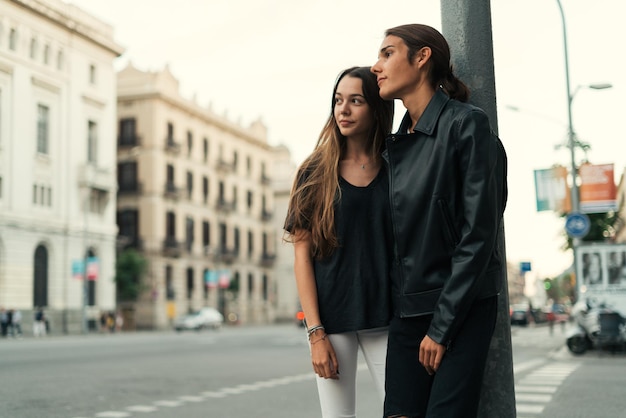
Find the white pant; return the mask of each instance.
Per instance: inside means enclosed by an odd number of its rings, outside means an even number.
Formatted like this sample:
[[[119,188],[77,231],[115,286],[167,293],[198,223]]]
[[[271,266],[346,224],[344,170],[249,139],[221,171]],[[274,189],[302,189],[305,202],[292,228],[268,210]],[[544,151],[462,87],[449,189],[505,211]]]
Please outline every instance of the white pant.
[[[317,384],[323,418],[356,418],[356,381],[358,350],[360,348],[373,380],[382,405],[384,399],[386,350],[387,350],[388,327],[338,334],[329,334],[328,336],[336,354],[339,367],[339,380],[321,378],[317,375]]]

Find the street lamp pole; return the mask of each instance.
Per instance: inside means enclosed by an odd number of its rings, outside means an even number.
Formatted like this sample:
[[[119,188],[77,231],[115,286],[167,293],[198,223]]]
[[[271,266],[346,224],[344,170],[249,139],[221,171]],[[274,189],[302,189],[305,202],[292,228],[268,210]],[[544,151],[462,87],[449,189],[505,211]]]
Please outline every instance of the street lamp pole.
[[[572,112],[572,106],[573,96],[570,89],[569,62],[568,53],[567,38],[566,23],[563,8],[560,0],[556,0],[560,11],[562,21],[563,35],[564,53],[565,69],[568,118],[568,145],[570,152],[570,158],[572,182],[571,191],[571,213],[579,212],[579,198],[577,182],[577,169],[575,157],[575,134],[573,129]],[[574,252],[575,254],[575,249],[578,244],[578,238],[574,238],[573,241]]]

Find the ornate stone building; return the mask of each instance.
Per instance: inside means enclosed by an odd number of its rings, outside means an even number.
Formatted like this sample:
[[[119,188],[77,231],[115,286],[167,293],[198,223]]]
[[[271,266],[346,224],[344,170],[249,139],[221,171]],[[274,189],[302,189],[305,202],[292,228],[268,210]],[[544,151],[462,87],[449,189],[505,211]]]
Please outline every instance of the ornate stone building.
[[[144,72],[130,65],[118,73],[118,205],[117,214],[120,238],[125,248],[136,248],[148,260],[148,270],[142,280],[144,288],[139,301],[133,305],[135,328],[160,329],[169,327],[174,316],[206,306],[216,307],[231,321],[246,323],[265,323],[274,321],[276,313],[277,280],[275,275],[276,247],[280,232],[275,225],[275,201],[272,181],[276,158],[283,150],[268,145],[266,128],[259,120],[246,127],[241,127],[190,100],[181,97],[178,82],[167,68],[156,72]]]
[[[34,307],[43,307],[53,332],[79,332],[88,324],[93,327],[100,310],[115,309],[114,273],[116,229],[115,214],[116,201],[115,154],[116,109],[114,59],[124,51],[113,39],[112,27],[59,0],[15,0],[0,2],[0,307],[21,309],[24,317],[24,327],[28,330]],[[88,282],[80,280],[88,258]]]

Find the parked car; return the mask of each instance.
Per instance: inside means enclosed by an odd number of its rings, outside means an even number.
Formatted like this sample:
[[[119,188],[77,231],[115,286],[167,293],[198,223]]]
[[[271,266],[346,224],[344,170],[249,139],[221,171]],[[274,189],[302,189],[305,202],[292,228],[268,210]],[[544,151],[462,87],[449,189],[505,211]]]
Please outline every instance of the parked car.
[[[530,315],[529,306],[524,304],[513,304],[510,309],[510,315],[511,325],[519,325],[526,326],[530,323],[529,319]]]
[[[174,324],[174,329],[177,331],[190,330],[194,330],[198,331],[204,328],[220,329],[224,322],[224,317],[220,312],[213,308],[203,308],[198,311],[183,315],[175,319]]]

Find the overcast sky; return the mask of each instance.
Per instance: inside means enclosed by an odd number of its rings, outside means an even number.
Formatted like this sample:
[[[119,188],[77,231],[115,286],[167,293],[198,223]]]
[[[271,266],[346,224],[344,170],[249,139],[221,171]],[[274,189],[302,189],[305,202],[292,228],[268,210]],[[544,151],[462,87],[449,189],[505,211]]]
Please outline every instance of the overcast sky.
[[[373,65],[386,28],[407,23],[423,23],[441,29],[440,1],[419,0],[369,2],[355,0],[70,0],[76,5],[114,26],[116,41],[126,48],[124,55],[116,60],[115,67],[120,70],[130,61],[141,70],[160,70],[167,64],[180,82],[182,94],[190,99],[195,93],[200,104],[211,104],[213,110],[244,126],[260,117],[268,127],[270,143],[288,145],[297,164],[309,154],[330,111],[331,91],[337,72],[351,65]],[[568,149],[555,150],[555,146],[567,139],[567,101],[564,64],[562,23],[556,0],[491,0],[492,12],[499,132],[509,156],[509,202],[505,216],[507,256],[510,262],[532,261],[534,273],[540,277],[557,275],[571,263],[571,253],[560,251],[564,221],[549,212],[536,213],[533,171],[559,164],[570,166]],[[616,163],[616,182],[626,166],[626,136],[622,120],[626,114],[626,59],[624,55],[626,39],[626,2],[622,0],[561,0],[566,14],[571,88],[597,83],[611,83],[614,88],[599,91],[580,88],[572,105],[574,127],[580,138],[593,146],[587,157],[594,163]]]

